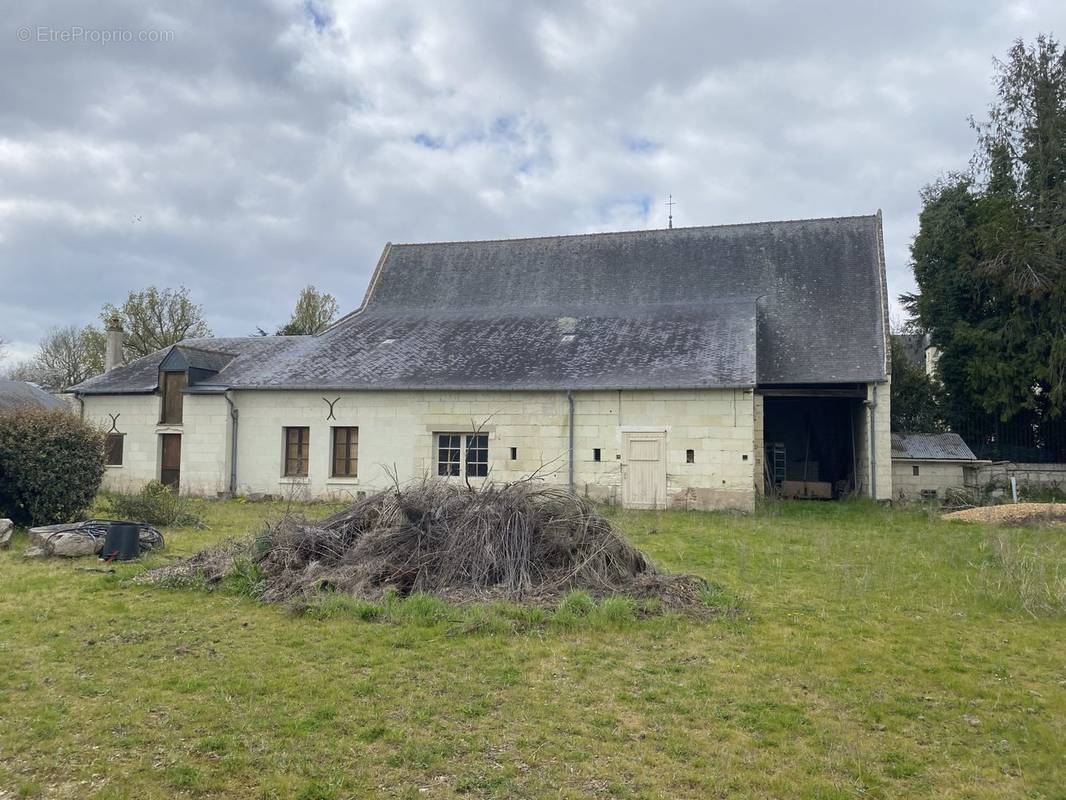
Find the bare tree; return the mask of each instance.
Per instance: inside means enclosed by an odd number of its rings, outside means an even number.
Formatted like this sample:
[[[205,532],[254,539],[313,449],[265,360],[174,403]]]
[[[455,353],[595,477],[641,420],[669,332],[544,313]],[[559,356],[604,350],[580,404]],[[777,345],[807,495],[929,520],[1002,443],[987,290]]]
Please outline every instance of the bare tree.
[[[149,287],[139,291],[131,291],[121,307],[105,303],[100,316],[105,325],[114,316],[118,317],[125,331],[124,348],[127,361],[140,357],[170,346],[184,339],[209,337],[213,334],[203,318],[202,307],[190,301],[188,288],[182,287],[177,289]]]
[[[68,326],[53,329],[42,339],[38,352],[33,358],[16,366],[9,372],[13,379],[34,383],[54,392],[63,390],[103,371],[104,335],[90,326],[82,328]]]

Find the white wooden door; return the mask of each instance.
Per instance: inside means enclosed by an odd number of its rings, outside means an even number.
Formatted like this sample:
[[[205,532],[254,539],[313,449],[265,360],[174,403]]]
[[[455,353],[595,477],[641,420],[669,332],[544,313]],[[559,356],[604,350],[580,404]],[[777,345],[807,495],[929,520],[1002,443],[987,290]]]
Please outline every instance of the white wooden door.
[[[666,504],[666,431],[637,432],[625,431],[622,435],[622,488],[623,506],[631,508],[664,508]]]

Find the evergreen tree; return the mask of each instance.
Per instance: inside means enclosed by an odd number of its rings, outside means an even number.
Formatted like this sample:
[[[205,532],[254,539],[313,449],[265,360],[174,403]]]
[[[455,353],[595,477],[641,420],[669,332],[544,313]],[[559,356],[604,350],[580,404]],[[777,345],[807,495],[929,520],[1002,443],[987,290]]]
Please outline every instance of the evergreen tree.
[[[901,298],[941,354],[937,375],[942,384],[940,407],[944,420],[982,454],[1017,458],[1023,451],[1040,449],[1048,458],[1066,458],[1066,429],[1061,420],[1066,401],[1066,57],[1055,39],[1040,36],[1032,46],[1017,41],[1005,62],[997,63],[997,97],[986,123],[976,124],[979,146],[968,175],[953,175],[924,190],[919,233],[912,247],[912,264],[919,292]]]

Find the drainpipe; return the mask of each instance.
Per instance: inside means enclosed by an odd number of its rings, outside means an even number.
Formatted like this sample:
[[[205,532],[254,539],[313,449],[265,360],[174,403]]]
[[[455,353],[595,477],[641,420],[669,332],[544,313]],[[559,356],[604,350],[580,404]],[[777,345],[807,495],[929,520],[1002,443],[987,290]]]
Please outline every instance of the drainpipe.
[[[572,390],[567,389],[568,415],[568,482],[571,493],[574,493],[574,399]]]
[[[865,403],[869,410],[870,425],[869,436],[870,464],[870,477],[871,497],[876,500],[877,499],[876,486],[876,451],[875,414],[877,406],[877,384],[871,385],[872,393],[872,398]]]
[[[237,489],[237,475],[238,411],[233,402],[230,392],[226,391],[224,395],[230,410],[230,415],[232,422],[231,443],[231,464],[229,482],[229,493],[235,496]]]

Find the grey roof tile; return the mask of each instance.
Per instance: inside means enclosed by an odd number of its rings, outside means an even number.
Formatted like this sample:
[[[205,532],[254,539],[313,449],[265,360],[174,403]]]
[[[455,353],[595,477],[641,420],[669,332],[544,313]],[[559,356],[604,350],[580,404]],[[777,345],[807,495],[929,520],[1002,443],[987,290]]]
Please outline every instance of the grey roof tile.
[[[753,386],[759,384],[866,382],[885,379],[884,291],[878,218],[873,216],[494,241],[388,245],[361,308],[318,336],[191,340],[181,346],[237,354],[209,382],[239,388],[529,388],[677,388]],[[81,392],[153,391],[162,352],[76,387]]]
[[[20,407],[62,408],[66,406],[63,400],[32,384],[0,378],[0,409],[6,409]]]

